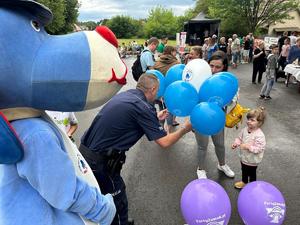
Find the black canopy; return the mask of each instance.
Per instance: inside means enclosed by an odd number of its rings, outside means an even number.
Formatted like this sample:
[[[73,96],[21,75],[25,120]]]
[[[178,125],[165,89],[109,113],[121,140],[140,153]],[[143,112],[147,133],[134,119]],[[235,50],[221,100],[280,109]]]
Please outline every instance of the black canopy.
[[[187,32],[187,36],[186,41],[189,45],[202,45],[204,41],[204,38],[209,37],[213,35],[215,35],[219,36],[219,29],[221,20],[219,19],[212,19],[206,18],[205,14],[201,12],[194,18],[184,23],[184,31]]]

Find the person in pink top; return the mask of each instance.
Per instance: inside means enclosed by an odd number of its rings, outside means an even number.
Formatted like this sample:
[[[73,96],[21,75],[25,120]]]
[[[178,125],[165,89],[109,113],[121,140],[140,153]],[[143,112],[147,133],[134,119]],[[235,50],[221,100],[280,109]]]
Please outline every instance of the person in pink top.
[[[261,108],[250,110],[247,115],[247,127],[243,128],[240,133],[238,137],[237,137],[232,145],[232,149],[240,149],[239,156],[240,156],[242,172],[242,181],[236,182],[234,186],[238,189],[242,189],[248,182],[256,181],[256,172],[258,164],[262,161],[266,144],[265,136],[263,132],[260,128],[263,124],[265,119],[265,110],[262,106]]]
[[[284,41],[284,45],[282,47],[282,51],[281,51],[278,63],[279,67],[281,66],[282,68],[283,71],[284,69],[287,64],[287,58],[289,54],[290,46],[291,48],[290,43],[290,38],[286,38]]]

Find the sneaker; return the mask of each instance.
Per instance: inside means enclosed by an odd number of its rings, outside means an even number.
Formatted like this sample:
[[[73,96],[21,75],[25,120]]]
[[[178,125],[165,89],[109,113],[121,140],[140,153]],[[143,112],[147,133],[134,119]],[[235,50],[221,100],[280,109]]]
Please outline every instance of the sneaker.
[[[220,166],[219,163],[217,167],[221,172],[222,170],[225,174],[227,176],[231,178],[232,178],[236,175],[235,174],[230,168],[227,164],[226,164],[222,166]]]
[[[267,96],[263,99],[268,100],[273,99],[269,96]]]
[[[128,218],[128,225],[134,225],[134,220],[132,218]]]
[[[259,98],[260,99],[264,99],[266,97],[264,95],[260,95]]]
[[[197,169],[197,173],[198,179],[207,179],[206,171],[204,170]]]
[[[246,184],[242,181],[238,181],[240,182],[236,182],[234,185],[234,187],[238,189],[242,189]]]

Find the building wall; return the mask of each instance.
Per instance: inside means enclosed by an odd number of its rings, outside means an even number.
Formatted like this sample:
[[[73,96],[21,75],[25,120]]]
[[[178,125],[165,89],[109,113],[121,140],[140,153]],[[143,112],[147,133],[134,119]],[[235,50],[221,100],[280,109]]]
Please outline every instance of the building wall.
[[[300,12],[299,10],[295,10],[290,13],[290,15],[295,18],[290,20],[285,20],[281,23],[282,22],[277,22],[274,24],[270,25],[268,31],[268,35],[273,36],[277,36],[283,33],[283,31],[289,31],[287,32],[298,31],[296,32],[300,33]]]

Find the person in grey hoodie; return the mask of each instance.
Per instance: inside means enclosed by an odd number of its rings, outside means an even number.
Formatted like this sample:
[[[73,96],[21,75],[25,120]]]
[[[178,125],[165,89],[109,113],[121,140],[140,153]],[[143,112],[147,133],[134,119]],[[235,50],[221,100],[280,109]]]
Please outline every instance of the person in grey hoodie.
[[[276,75],[276,70],[278,67],[278,51],[279,53],[278,45],[273,44],[273,45],[270,46],[271,52],[268,56],[267,59],[266,77],[266,81],[263,86],[261,90],[259,98],[262,99],[269,100],[271,99],[270,94],[272,88],[274,84]]]

